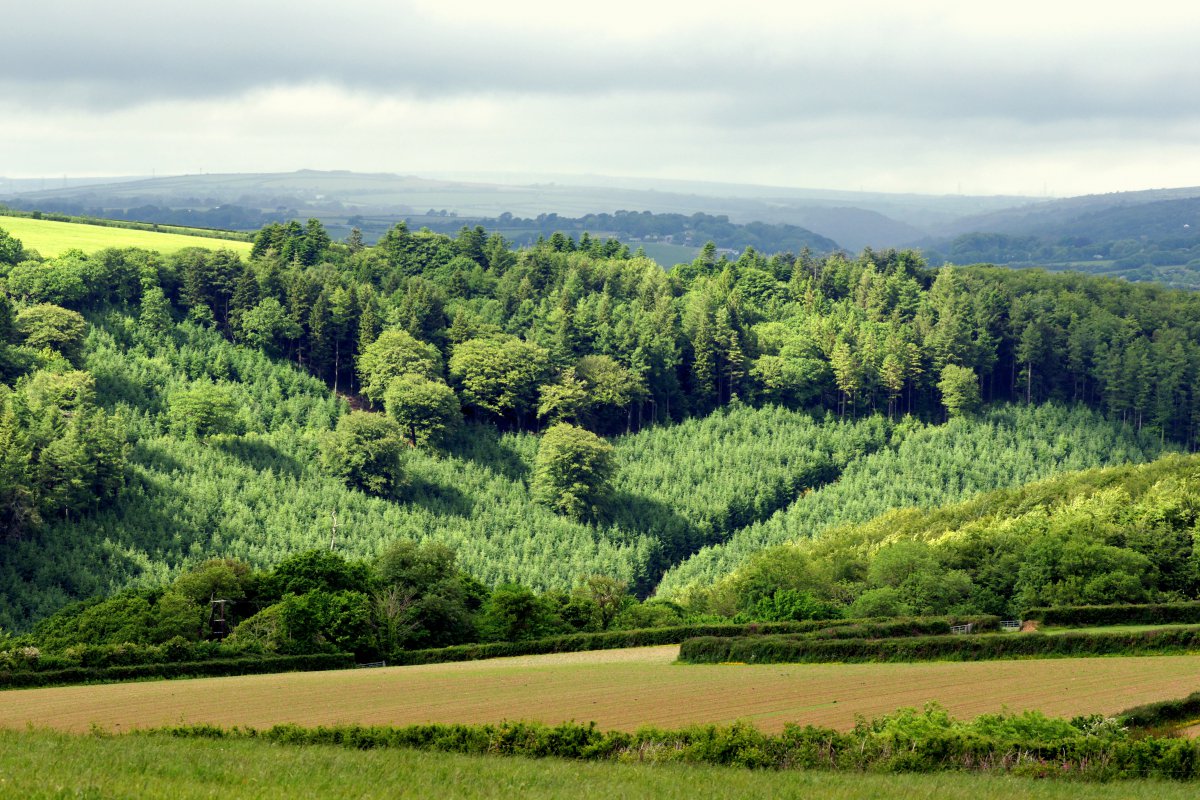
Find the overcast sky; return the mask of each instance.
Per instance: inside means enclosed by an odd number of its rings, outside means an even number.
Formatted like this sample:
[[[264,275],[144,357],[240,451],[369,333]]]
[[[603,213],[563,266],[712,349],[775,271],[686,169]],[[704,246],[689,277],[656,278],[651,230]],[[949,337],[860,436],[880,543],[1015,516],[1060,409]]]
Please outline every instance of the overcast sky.
[[[347,169],[417,174],[452,171],[591,173],[822,188],[941,193],[1060,195],[1200,184],[1200,9],[1181,2],[967,2],[804,2],[607,0],[595,3],[530,0],[462,3],[451,0],[238,0],[181,3],[159,0],[39,0],[6,8],[0,96],[0,176],[21,177]]]

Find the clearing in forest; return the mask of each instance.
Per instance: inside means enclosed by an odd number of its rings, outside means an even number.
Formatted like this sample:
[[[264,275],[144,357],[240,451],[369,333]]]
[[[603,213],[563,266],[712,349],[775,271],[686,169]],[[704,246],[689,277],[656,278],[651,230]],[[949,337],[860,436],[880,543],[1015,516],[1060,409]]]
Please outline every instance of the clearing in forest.
[[[936,700],[961,719],[989,712],[1037,710],[1056,716],[1117,712],[1136,705],[1186,696],[1200,683],[1200,655],[892,664],[676,665],[677,645],[422,666],[113,684],[10,691],[0,693],[0,727],[42,726],[84,732],[93,724],[117,731],[183,723],[265,727],[280,723],[339,724],[483,723],[516,720],[596,722],[603,729],[633,730],[645,725],[668,727],[747,720],[767,731],[779,731],[787,721],[849,729],[859,714],[869,718]]]

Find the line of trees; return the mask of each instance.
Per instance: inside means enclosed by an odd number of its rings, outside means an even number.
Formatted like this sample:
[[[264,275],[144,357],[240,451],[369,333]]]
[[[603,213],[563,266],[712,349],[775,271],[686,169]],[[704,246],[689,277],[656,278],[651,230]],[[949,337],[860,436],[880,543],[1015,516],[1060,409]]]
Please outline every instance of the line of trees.
[[[435,429],[456,423],[444,386],[455,393],[464,416],[526,431],[568,421],[605,435],[681,419],[738,401],[835,410],[840,416],[961,413],[995,400],[1084,402],[1138,428],[1151,426],[1164,438],[1195,444],[1200,436],[1200,299],[1196,295],[1079,276],[980,268],[928,270],[915,252],[863,252],[859,257],[745,253],[731,261],[711,248],[668,273],[608,242],[557,237],[520,252],[481,228],[464,228],[456,238],[396,226],[373,248],[331,242],[318,221],[270,225],[258,234],[250,262],[227,251],[191,250],[165,260],[144,252],[71,253],[44,262],[22,261],[5,267],[8,292],[27,303],[52,303],[79,310],[108,302],[143,303],[147,320],[173,309],[271,355],[290,358],[340,392],[361,392],[375,409],[384,409],[390,381],[410,373],[437,385],[398,389],[392,405],[413,439],[436,440]]]

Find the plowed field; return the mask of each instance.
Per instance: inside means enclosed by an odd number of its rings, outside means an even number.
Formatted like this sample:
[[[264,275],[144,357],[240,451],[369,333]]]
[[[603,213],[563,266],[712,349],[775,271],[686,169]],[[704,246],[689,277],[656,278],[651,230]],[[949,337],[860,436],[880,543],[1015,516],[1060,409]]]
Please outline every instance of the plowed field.
[[[424,666],[67,687],[0,692],[0,727],[22,727],[28,724],[82,732],[94,723],[115,730],[183,723],[262,726],[288,722],[310,725],[343,723],[402,724],[429,722],[495,722],[503,720],[594,721],[602,728],[632,730],[644,725],[676,727],[688,724],[748,720],[771,732],[792,721],[849,729],[858,715],[873,717],[935,699],[961,718],[995,711],[1037,709],[1056,716],[1115,712],[1138,704],[1184,696],[1200,688],[1200,656],[1128,657],[913,664],[675,665],[677,646],[667,646]]]

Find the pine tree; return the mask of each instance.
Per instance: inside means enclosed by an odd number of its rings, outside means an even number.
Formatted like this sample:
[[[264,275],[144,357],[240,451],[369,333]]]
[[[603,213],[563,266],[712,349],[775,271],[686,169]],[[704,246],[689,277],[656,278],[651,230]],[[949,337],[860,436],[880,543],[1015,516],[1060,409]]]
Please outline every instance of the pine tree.
[[[313,304],[308,320],[309,364],[311,371],[322,380],[328,380],[334,361],[334,352],[336,345],[336,332],[333,322],[331,307],[326,291],[322,290]]]

